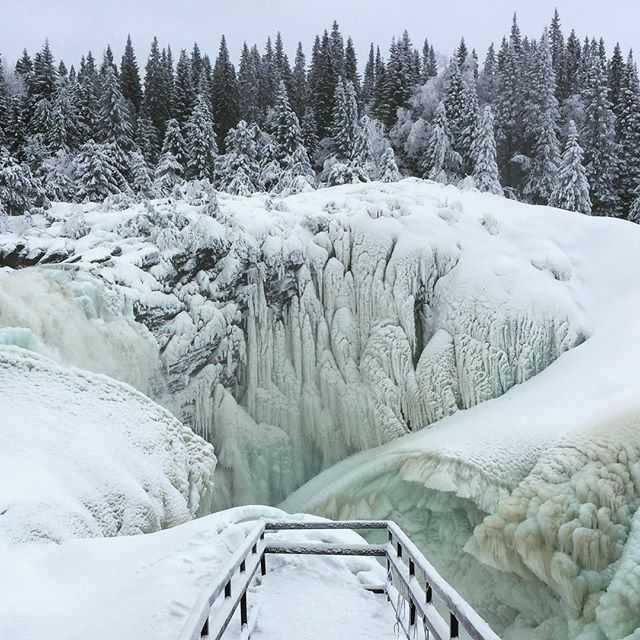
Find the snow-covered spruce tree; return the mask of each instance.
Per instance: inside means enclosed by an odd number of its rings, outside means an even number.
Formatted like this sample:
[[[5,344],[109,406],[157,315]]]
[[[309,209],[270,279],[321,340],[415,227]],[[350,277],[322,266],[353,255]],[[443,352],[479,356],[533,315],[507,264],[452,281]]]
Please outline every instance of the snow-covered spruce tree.
[[[453,56],[447,70],[447,86],[444,98],[444,104],[446,111],[446,115],[452,144],[457,149],[460,142],[465,124],[464,113],[465,115],[467,97],[461,68],[458,63],[456,56]]]
[[[240,118],[239,91],[235,68],[230,59],[224,34],[221,39],[218,56],[216,60],[212,75],[211,98],[211,110],[213,117],[216,134],[222,145],[229,130],[236,125]]]
[[[268,192],[273,190],[278,183],[282,174],[282,168],[279,160],[278,147],[275,141],[271,135],[264,133],[262,140],[258,140],[260,170],[258,183],[261,189]]]
[[[280,164],[281,174],[275,187],[276,191],[289,194],[315,187],[315,174],[311,166],[303,140],[298,118],[290,107],[285,83],[281,80],[274,110],[273,127],[273,137],[277,147],[278,160]]]
[[[481,191],[499,195],[503,193],[500,183],[494,132],[494,118],[491,106],[486,105],[481,113],[480,120],[472,148],[472,153],[475,163],[473,174],[474,184]]]
[[[181,184],[184,180],[186,172],[186,167],[188,155],[186,144],[182,136],[178,122],[174,119],[167,121],[166,131],[160,156],[155,173],[155,185],[159,192],[164,195],[169,195],[175,187]]]
[[[152,198],[154,194],[152,177],[147,163],[141,151],[137,150],[131,153],[129,160],[130,162],[131,187],[134,193],[143,198]]]
[[[104,150],[110,154],[119,174],[124,180],[120,185],[120,191],[126,191],[130,177],[129,167],[130,159],[130,154],[133,144],[133,133],[132,118],[129,105],[121,93],[119,81],[111,64],[105,66],[105,71],[102,78],[102,84],[101,105],[98,120],[98,126],[100,133],[100,140],[104,146]]]
[[[206,179],[213,180],[218,155],[218,150],[211,112],[206,97],[202,94],[198,94],[195,105],[186,127],[186,142],[188,150],[187,174],[190,179],[201,180]]]
[[[196,90],[193,85],[193,79],[191,65],[190,61],[185,50],[182,50],[176,68],[174,85],[173,108],[172,113],[177,121],[182,125],[187,121],[193,110],[196,97]]]
[[[511,161],[516,156],[522,153],[523,93],[524,83],[523,52],[522,39],[515,15],[509,39],[503,40],[498,57],[498,69],[496,79],[496,101],[494,105],[496,120],[496,140],[498,152],[499,165],[502,170],[503,184],[514,190],[519,191],[521,187],[521,172],[517,165]]]
[[[531,169],[524,190],[524,195],[532,202],[538,204],[547,204],[554,188],[556,175],[560,157],[560,146],[558,140],[558,123],[559,117],[558,102],[555,96],[556,88],[555,75],[553,70],[551,50],[547,31],[545,29],[533,59],[533,67],[529,78],[528,103],[525,115],[525,124],[532,147],[531,157]]]
[[[236,195],[249,195],[259,190],[260,176],[260,168],[257,156],[257,148],[256,141],[257,133],[255,125],[249,125],[242,119],[236,127],[231,129],[228,134],[225,143],[226,152],[222,159],[219,175],[221,190]]]
[[[80,143],[80,121],[75,106],[72,101],[73,97],[72,90],[67,86],[62,86],[59,89],[54,100],[51,118],[51,127],[46,137],[49,148],[54,152],[62,151],[67,152],[78,147]]]
[[[73,163],[73,176],[77,189],[78,198],[80,201],[101,202],[109,195],[119,193],[123,178],[120,174],[109,149],[109,145],[99,144],[90,139],[80,150]]]
[[[625,214],[629,211],[635,199],[635,191],[640,181],[640,86],[637,68],[632,56],[630,53],[625,69],[624,83],[620,100],[620,115],[619,119],[620,139],[620,149],[618,183],[618,192],[622,203],[622,207]]]
[[[615,140],[615,117],[608,96],[606,65],[599,57],[595,57],[588,70],[586,88],[583,94],[585,105],[585,120],[582,132],[585,148],[585,167],[590,186],[594,214],[611,216],[618,214],[620,203],[615,189],[618,155],[618,146]]]
[[[137,115],[140,110],[142,102],[142,88],[138,64],[132,44],[130,35],[128,35],[124,53],[122,57],[121,62],[119,78],[121,91],[123,96],[133,108],[133,113]]]
[[[327,179],[330,185],[364,182],[369,180],[367,169],[372,155],[369,143],[368,116],[363,116],[362,120],[358,120],[358,109],[355,89],[351,82],[340,79],[335,93],[335,106],[333,116],[332,130],[335,153],[329,160],[331,166]]]
[[[589,195],[589,185],[584,167],[582,163],[583,157],[583,151],[579,144],[577,130],[574,122],[570,121],[568,131],[567,140],[556,179],[555,187],[552,193],[550,201],[551,206],[579,212],[590,215],[592,210],[591,201]]]
[[[424,160],[422,166],[424,177],[433,180],[447,184],[459,180],[462,161],[460,155],[453,149],[445,105],[442,101],[436,111],[435,117],[433,122]]]
[[[400,181],[402,177],[399,171],[395,158],[395,154],[392,147],[389,145],[380,159],[379,164],[379,173],[378,180],[388,183]]]
[[[49,204],[39,180],[33,176],[28,166],[20,164],[11,156],[7,148],[0,145],[0,210],[4,210],[9,215],[22,215],[34,207],[45,207]]]
[[[358,107],[354,86],[351,82],[346,82],[340,78],[336,90],[331,133],[334,141],[336,152],[336,157],[339,162],[346,162],[352,158],[354,148],[359,132]]]

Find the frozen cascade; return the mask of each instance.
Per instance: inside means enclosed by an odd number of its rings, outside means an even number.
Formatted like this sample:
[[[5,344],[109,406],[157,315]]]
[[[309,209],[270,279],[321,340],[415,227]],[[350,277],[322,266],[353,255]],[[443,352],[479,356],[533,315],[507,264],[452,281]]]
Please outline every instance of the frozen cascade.
[[[535,267],[491,215],[463,205],[461,192],[410,179],[401,184],[342,187],[276,201],[261,195],[249,199],[219,195],[219,208],[215,216],[201,216],[203,193],[186,192],[182,201],[160,201],[109,212],[107,223],[99,206],[87,206],[81,211],[88,233],[78,239],[64,236],[70,213],[58,204],[45,236],[56,235],[57,251],[74,263],[77,281],[99,278],[110,291],[118,290],[137,318],[156,338],[163,376],[154,382],[127,379],[172,410],[176,416],[213,444],[219,453],[217,507],[260,502],[275,504],[317,473],[354,453],[375,447],[491,398],[536,375],[563,353],[582,341],[585,331],[577,303],[567,293],[570,283],[549,276],[549,268]],[[44,233],[21,238],[22,254],[49,256]],[[565,255],[544,258],[570,271]],[[119,349],[124,369],[131,361],[131,349]],[[16,247],[6,246],[1,253],[18,261]],[[500,198],[484,200],[482,206],[503,206]],[[91,368],[91,363],[70,361]]]

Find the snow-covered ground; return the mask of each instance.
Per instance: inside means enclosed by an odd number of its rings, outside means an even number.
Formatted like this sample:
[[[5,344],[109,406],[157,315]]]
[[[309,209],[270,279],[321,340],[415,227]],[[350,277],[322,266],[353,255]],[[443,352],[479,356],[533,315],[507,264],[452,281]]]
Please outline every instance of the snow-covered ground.
[[[22,346],[54,359],[62,370],[70,364],[117,377],[149,395],[215,447],[217,463],[212,505],[284,502],[285,508],[336,517],[391,517],[405,527],[440,570],[507,640],[619,640],[639,629],[638,526],[640,447],[640,342],[636,336],[640,306],[640,227],[617,220],[593,218],[415,180],[394,184],[350,185],[287,198],[219,196],[218,204],[192,186],[183,197],[139,205],[54,205],[48,219],[14,220],[0,239],[0,261],[13,266],[39,265],[27,271],[0,274],[0,342]],[[86,345],[95,343],[97,358],[86,357]],[[46,292],[50,314],[39,292]]]
[[[76,537],[108,536],[150,532],[190,520],[211,494],[216,459],[211,446],[184,426],[167,411],[130,387],[107,377],[69,368],[17,347],[0,346],[0,501],[0,545],[37,542],[59,542]]]

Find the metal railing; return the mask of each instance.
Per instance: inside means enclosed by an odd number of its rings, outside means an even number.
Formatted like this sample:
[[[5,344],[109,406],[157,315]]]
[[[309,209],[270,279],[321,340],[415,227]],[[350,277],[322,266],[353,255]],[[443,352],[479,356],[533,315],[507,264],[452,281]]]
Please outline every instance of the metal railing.
[[[385,557],[387,564],[387,570],[391,578],[385,589],[388,595],[391,586],[408,605],[408,627],[401,626],[408,638],[419,623],[433,640],[448,640],[460,637],[461,628],[471,640],[500,640],[498,636],[464,599],[447,583],[398,525],[391,521],[359,521],[273,521],[259,522],[251,530],[244,542],[228,560],[218,582],[210,592],[203,593],[194,606],[180,635],[180,640],[199,640],[204,637],[220,640],[239,605],[241,626],[248,630],[247,590],[259,566],[262,576],[267,575],[266,555],[273,554],[358,556]],[[265,533],[283,530],[385,530],[388,540],[385,544],[354,544],[266,542]],[[434,594],[438,597],[448,612],[448,620],[443,617],[434,604]],[[224,591],[224,600],[217,606],[217,602]]]

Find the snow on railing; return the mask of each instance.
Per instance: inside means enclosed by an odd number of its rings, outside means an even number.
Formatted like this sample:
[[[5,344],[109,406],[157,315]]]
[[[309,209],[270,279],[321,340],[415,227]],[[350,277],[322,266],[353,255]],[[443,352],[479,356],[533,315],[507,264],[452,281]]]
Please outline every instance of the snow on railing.
[[[211,591],[202,594],[190,614],[180,636],[180,640],[199,640],[204,637],[218,640],[222,637],[239,605],[241,624],[246,631],[245,638],[249,637],[247,609],[247,590],[259,566],[262,576],[266,575],[266,555],[273,554],[358,556],[386,557],[389,579],[385,589],[389,598],[391,588],[409,605],[408,628],[403,623],[398,607],[394,607],[400,624],[408,638],[414,637],[421,621],[425,639],[444,640],[459,638],[461,628],[471,640],[500,640],[493,630],[457,592],[447,583],[398,525],[391,521],[270,521],[257,523],[244,542],[229,559],[217,583]],[[384,544],[361,544],[265,542],[265,532],[285,530],[320,530],[324,529],[361,530],[387,530],[388,542]],[[448,612],[448,620],[444,619],[432,601],[435,593]],[[224,599],[219,607],[215,605],[224,590]]]

